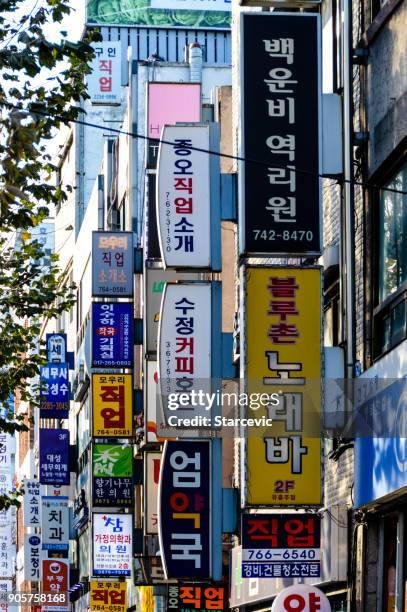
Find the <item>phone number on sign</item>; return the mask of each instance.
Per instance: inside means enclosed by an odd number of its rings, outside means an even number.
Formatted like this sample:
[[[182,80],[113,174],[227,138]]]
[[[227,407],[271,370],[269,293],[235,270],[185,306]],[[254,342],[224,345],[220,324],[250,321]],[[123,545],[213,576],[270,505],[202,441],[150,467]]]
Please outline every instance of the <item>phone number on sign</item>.
[[[307,549],[243,549],[243,561],[272,561],[305,560],[320,560],[320,550],[315,548],[311,548]]]
[[[51,592],[43,593],[13,592],[2,592],[0,595],[0,602],[5,602],[10,605],[29,604],[45,604],[49,603],[58,604],[68,604],[68,593],[64,592],[53,593]]]
[[[281,232],[278,232],[274,230],[264,229],[254,229],[253,232],[255,240],[274,240],[281,239],[285,241],[293,240],[294,241],[305,241],[309,242],[313,240],[314,235],[312,231],[298,230],[288,231],[290,230],[285,230]]]

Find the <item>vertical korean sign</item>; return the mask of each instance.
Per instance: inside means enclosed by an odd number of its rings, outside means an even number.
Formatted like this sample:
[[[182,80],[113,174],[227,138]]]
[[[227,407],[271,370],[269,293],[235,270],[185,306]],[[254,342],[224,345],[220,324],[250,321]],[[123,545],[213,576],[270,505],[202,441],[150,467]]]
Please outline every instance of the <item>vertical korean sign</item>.
[[[40,429],[40,438],[39,442],[40,456],[40,484],[52,484],[67,485],[70,483],[69,462],[69,430],[63,429]]]
[[[161,453],[157,452],[147,452],[145,455],[145,472],[144,493],[145,491],[144,506],[145,532],[147,534],[158,534],[158,495],[159,479],[161,459]]]
[[[158,347],[158,365],[161,399],[166,419],[157,418],[157,424],[168,421],[168,416],[174,408],[170,406],[170,400],[189,393],[195,388],[208,391],[210,385],[211,369],[211,285],[207,283],[179,283],[175,284],[167,283],[164,292],[160,316]],[[207,414],[204,408],[199,406],[191,400],[177,407],[177,417],[186,417],[199,416],[199,411],[203,414]]]
[[[133,305],[130,303],[107,303],[94,302],[92,305],[92,366],[105,368],[114,367],[124,367],[129,368],[133,366]]]
[[[41,538],[36,534],[24,534],[24,580],[35,582],[39,582],[41,575]]]
[[[132,376],[128,374],[92,374],[92,404],[93,426],[93,435],[96,437],[131,437],[133,433],[132,396],[133,391],[132,384]]]
[[[90,99],[93,104],[121,104],[121,42],[104,42],[101,41],[93,45],[95,56],[91,64],[91,72],[87,77],[88,88]]]
[[[206,152],[209,148],[209,126],[164,126],[159,151],[157,177],[157,215],[161,254],[165,267],[196,267],[209,268],[211,261],[210,208],[210,157]],[[202,149],[203,151],[192,150],[191,147]],[[169,142],[174,144],[164,144]]]
[[[246,357],[245,361],[248,392],[278,393],[279,400],[276,405],[268,405],[256,412],[256,417],[266,416],[273,421],[272,427],[264,430],[248,428],[246,441],[247,461],[247,505],[303,506],[308,505],[319,505],[321,501],[321,451],[320,428],[321,374],[321,270],[317,268],[248,268],[246,270]]]
[[[92,234],[92,295],[96,297],[107,297],[111,296],[120,297],[129,297],[133,295],[133,236],[131,232],[108,232],[94,231]]]
[[[41,519],[41,501],[40,484],[38,480],[31,480],[25,479],[23,484],[25,492],[23,499],[23,527],[40,527]]]
[[[40,381],[41,385],[40,398],[40,418],[56,418],[63,419],[68,418],[69,414],[70,398],[69,365],[66,363],[48,363],[47,365],[40,368]]]
[[[133,516],[129,514],[93,514],[93,571],[94,575],[117,575],[130,576],[132,563],[132,550]]]
[[[93,506],[131,506],[133,499],[133,452],[131,446],[94,443],[92,451],[93,463]]]
[[[159,488],[159,536],[162,559],[166,578],[190,578],[199,579],[211,577],[211,525],[210,520],[211,450],[209,441],[184,441],[166,441],[163,452]]]
[[[321,175],[321,133],[320,16],[315,14],[287,15],[259,13],[241,15],[241,38],[243,42],[241,67],[243,128],[240,155],[262,163],[242,162],[239,173],[240,187],[240,213],[241,223],[239,240],[241,253],[284,254],[319,254],[321,250]]]

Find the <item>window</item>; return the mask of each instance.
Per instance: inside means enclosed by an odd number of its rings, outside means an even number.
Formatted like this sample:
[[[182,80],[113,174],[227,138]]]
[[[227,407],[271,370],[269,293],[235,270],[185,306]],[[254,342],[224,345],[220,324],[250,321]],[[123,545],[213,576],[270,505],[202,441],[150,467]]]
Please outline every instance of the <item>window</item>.
[[[407,191],[407,163],[406,161],[383,187],[380,192],[378,204],[378,250],[376,302],[377,306],[374,311],[374,357],[378,358],[406,338],[407,270],[407,195],[387,190],[392,189],[399,191]]]

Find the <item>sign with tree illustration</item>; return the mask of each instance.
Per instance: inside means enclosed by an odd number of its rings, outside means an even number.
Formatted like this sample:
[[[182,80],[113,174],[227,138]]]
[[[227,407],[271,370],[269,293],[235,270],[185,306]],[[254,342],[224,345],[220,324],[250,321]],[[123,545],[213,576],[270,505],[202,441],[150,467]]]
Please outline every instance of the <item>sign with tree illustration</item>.
[[[133,462],[132,447],[114,444],[93,444],[93,506],[100,506],[114,507],[118,506],[131,506],[133,501]]]

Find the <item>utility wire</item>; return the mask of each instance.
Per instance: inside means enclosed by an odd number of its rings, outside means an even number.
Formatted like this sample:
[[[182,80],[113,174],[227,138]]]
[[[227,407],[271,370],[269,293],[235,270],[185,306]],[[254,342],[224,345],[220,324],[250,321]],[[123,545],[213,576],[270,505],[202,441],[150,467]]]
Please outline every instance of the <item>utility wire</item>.
[[[385,191],[402,195],[407,195],[407,191],[399,190],[374,184],[347,179],[340,177],[333,179],[318,173],[298,168],[289,164],[285,166],[246,157],[243,157],[212,150],[189,145],[179,145],[179,143],[174,142],[151,137],[141,134],[90,122],[78,119],[70,119],[57,115],[37,110],[30,110],[8,102],[0,101],[0,106],[4,106],[24,112],[28,115],[38,115],[46,117],[52,117],[60,122],[68,125],[72,123],[85,126],[90,127],[120,135],[125,135],[130,137],[155,143],[157,146],[161,143],[207,154],[270,168],[271,164],[274,168],[291,170],[297,173],[333,181],[333,184],[346,183],[374,190]]]

